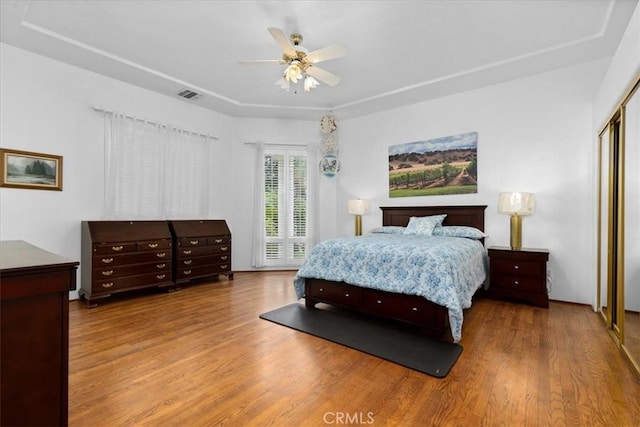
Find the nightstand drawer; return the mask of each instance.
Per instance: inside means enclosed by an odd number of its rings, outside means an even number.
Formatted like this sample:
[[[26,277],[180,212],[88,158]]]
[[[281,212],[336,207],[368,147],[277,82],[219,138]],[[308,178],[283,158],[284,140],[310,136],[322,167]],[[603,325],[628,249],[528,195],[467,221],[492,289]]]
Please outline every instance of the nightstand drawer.
[[[539,279],[540,278],[529,276],[520,276],[501,275],[497,276],[491,276],[490,286],[496,288],[510,289],[531,292],[539,292],[546,291],[544,288],[544,282]]]
[[[515,260],[500,259],[496,259],[491,263],[491,267],[494,272],[500,275],[535,276],[540,276],[542,268],[545,265],[538,262],[531,262]]]

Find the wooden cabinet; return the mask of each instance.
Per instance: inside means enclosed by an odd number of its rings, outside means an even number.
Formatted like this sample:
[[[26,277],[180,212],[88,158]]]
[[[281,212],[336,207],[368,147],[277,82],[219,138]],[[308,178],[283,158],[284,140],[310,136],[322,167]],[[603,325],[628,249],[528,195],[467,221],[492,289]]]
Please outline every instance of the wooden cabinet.
[[[542,307],[548,307],[548,298],[546,282],[546,268],[549,255],[549,251],[545,249],[532,249],[524,248],[520,250],[513,250],[508,247],[491,246],[488,250],[490,265],[490,283],[487,296],[494,298],[508,298],[527,301]]]
[[[231,259],[231,234],[225,220],[173,220],[169,222],[174,239],[174,262],[173,277],[176,284],[188,282],[195,279],[199,279],[222,275],[226,275],[229,279],[233,279]]]
[[[95,307],[98,300],[106,298],[115,293],[155,286],[171,290],[175,287],[172,278],[172,236],[166,221],[83,221],[82,226],[82,275],[80,296],[86,299],[87,307]]]
[[[68,292],[76,289],[76,272],[79,262],[69,260],[21,241],[2,241],[0,245],[0,374],[1,378],[0,403],[0,424],[4,426],[35,425],[66,426],[68,422],[68,303]]]

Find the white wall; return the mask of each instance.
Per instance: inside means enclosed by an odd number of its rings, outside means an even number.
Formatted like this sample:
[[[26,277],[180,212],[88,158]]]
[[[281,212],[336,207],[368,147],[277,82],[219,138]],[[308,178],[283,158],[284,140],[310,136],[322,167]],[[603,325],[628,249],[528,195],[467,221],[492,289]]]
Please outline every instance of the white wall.
[[[0,239],[5,240],[24,240],[42,248],[74,260],[80,260],[80,221],[103,219],[103,157],[104,153],[102,116],[90,108],[95,105],[196,131],[221,136],[214,149],[221,159],[228,159],[231,147],[229,140],[230,119],[226,116],[93,73],[0,43],[0,94],[0,143],[2,147],[63,156],[63,192],[0,188]],[[224,218],[229,215],[227,202],[231,189],[226,185],[232,172],[228,161],[221,161],[215,172],[216,181],[222,184],[211,186],[212,196],[211,218]],[[71,298],[77,297],[77,292],[72,292]]]
[[[592,102],[608,64],[608,59],[584,64],[368,116],[345,121],[341,128],[341,158],[343,169],[338,182],[338,213],[341,233],[350,234],[353,220],[346,214],[346,200],[353,197],[368,198],[372,203],[371,213],[362,219],[365,231],[381,224],[380,205],[487,204],[486,219],[487,245],[509,245],[509,217],[497,213],[498,192],[517,190],[535,192],[537,203],[535,215],[523,219],[523,246],[550,249],[549,268],[553,276],[550,298],[581,303],[592,303],[595,279],[593,266],[592,175]],[[388,194],[388,146],[461,133],[478,131],[478,161],[479,187],[478,194],[389,199]]]

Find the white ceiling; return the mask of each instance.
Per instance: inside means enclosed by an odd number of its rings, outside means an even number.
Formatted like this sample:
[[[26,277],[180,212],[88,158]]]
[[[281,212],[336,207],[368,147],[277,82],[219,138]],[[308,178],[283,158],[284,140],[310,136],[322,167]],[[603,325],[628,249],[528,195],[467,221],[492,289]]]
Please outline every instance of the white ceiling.
[[[233,116],[297,118],[314,120],[330,109],[342,120],[612,55],[639,0],[573,0],[363,1],[153,1],[147,0],[75,1],[44,1],[0,0],[0,41],[170,96],[185,88],[203,94],[199,99],[188,101]],[[340,85],[333,87],[322,85],[310,93],[287,93],[274,85],[285,66],[274,64],[242,65],[238,61],[253,59],[280,59],[281,51],[268,32],[267,27],[281,27],[286,34],[299,31],[304,37],[303,45],[310,51],[337,43],[347,44],[349,56],[321,63],[321,67],[341,77]]]

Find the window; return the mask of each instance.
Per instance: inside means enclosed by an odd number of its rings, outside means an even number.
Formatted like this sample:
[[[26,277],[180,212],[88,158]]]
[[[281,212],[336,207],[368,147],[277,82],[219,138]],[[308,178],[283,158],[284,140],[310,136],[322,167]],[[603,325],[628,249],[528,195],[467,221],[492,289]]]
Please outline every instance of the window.
[[[308,163],[307,152],[300,150],[285,150],[267,149],[264,153],[264,229],[264,266],[299,266],[305,258],[310,247],[308,220],[309,203],[308,190]]]

